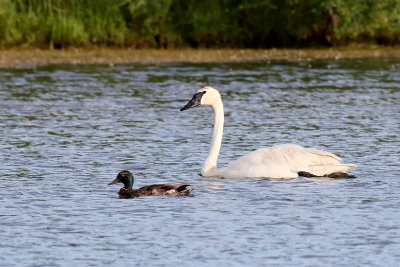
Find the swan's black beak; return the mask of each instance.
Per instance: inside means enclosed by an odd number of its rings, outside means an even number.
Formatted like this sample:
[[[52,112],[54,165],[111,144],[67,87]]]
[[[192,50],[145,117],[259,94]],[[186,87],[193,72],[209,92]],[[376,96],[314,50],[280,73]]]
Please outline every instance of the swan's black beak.
[[[181,107],[180,111],[183,111],[200,105],[201,104],[201,100],[202,96],[206,93],[204,90],[203,92],[199,92],[195,94],[194,95],[190,101],[182,108]]]

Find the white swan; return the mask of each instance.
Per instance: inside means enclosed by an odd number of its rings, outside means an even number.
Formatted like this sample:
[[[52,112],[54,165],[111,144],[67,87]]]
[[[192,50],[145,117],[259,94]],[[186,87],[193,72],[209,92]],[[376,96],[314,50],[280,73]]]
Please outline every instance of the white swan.
[[[201,172],[202,176],[211,177],[236,178],[261,178],[265,177],[272,178],[295,178],[299,176],[311,177],[318,176],[323,176],[335,178],[352,178],[355,177],[344,172],[350,169],[355,169],[357,165],[351,164],[341,164],[338,156],[328,152],[311,148],[305,148],[301,146],[293,144],[286,144],[265,148],[258,149],[243,156],[231,163],[228,167],[221,169],[217,169],[217,161],[222,141],[224,117],[223,105],[220,93],[214,88],[207,86],[197,91],[193,97],[181,110],[181,111],[201,105],[211,106],[215,114],[215,121],[209,153],[202,167]]]

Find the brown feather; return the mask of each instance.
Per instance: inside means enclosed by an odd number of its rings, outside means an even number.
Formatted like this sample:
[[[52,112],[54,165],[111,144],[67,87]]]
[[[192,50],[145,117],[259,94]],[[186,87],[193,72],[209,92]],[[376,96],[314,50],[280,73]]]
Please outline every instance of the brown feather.
[[[130,197],[151,196],[158,196],[165,195],[172,196],[187,195],[194,189],[192,188],[186,189],[190,185],[188,184],[156,184],[154,185],[150,185],[142,187],[138,189],[133,189],[121,188],[119,192],[119,195],[123,197]]]

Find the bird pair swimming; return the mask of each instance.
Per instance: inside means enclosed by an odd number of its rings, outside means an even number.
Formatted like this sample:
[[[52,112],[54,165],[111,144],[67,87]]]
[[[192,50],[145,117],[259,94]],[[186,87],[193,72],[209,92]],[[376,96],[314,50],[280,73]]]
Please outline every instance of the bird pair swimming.
[[[271,147],[258,149],[243,156],[233,162],[225,168],[221,169],[217,169],[217,161],[222,141],[224,118],[223,104],[220,93],[212,87],[206,86],[196,92],[192,98],[180,111],[203,105],[213,108],[215,119],[211,143],[208,155],[201,169],[201,176],[226,178],[230,179],[237,178],[295,178],[299,176],[312,177],[349,178],[354,178],[356,177],[345,172],[348,170],[355,169],[357,165],[351,164],[342,164],[339,157],[329,152],[324,151],[311,148],[307,148],[293,144],[276,145]],[[132,190],[132,184],[127,183],[127,186],[121,179],[117,181],[118,177],[111,184],[119,182],[123,182],[125,186],[120,191],[120,195],[129,194],[133,196],[138,194],[145,195],[182,195],[188,185],[184,184],[164,185],[156,185],[150,190],[151,186],[141,188],[136,190]],[[159,188],[152,194],[142,192],[149,192],[155,188]],[[140,194],[138,190],[142,190]]]

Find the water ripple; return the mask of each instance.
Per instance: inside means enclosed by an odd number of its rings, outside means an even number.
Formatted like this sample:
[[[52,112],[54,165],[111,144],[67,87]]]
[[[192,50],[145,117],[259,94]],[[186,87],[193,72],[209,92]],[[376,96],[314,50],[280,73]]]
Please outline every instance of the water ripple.
[[[121,265],[126,264],[163,266],[168,265],[272,265],[327,266],[350,265],[397,266],[400,259],[399,216],[400,94],[399,61],[388,59],[367,59],[289,63],[285,62],[240,64],[144,64],[108,66],[52,66],[33,69],[0,69],[0,161],[0,222],[0,263],[5,266],[20,265]],[[197,89],[210,84],[220,90],[224,100],[226,116],[223,144],[219,161],[221,166],[256,148],[283,143],[295,143],[327,150],[340,155],[345,162],[357,163],[359,167],[354,173],[359,178],[350,180],[318,179],[250,180],[205,179],[199,176],[200,166],[206,155],[213,121],[209,108],[200,108],[184,113],[178,111]],[[194,198],[162,198],[118,199],[117,187],[106,187],[120,169],[131,169],[136,176],[135,185],[170,182],[189,182],[195,187]]]

